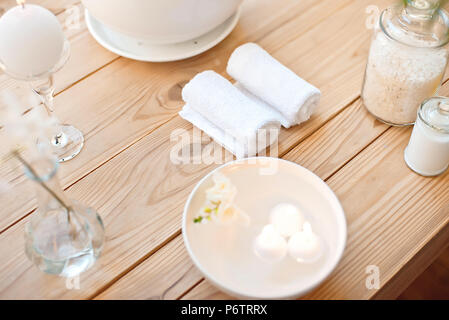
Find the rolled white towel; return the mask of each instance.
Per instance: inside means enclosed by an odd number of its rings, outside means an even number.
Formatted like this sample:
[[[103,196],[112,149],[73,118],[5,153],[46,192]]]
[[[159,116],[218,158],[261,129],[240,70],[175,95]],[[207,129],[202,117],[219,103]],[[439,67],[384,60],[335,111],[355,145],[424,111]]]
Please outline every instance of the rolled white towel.
[[[245,88],[241,83],[237,82],[233,85],[246,96],[258,104],[262,110],[272,112],[274,117],[285,127],[290,127],[289,122],[278,110],[274,108],[258,97],[254,95]]]
[[[196,75],[182,90],[182,97],[186,103],[179,115],[208,134],[216,141],[238,157],[252,156],[263,150],[276,141],[280,127],[277,114],[269,108],[263,108],[253,100],[247,97],[227,80],[213,71],[205,71]]]
[[[287,122],[281,123],[287,128],[305,121],[309,119],[320,99],[321,93],[318,89],[301,78],[292,71],[283,65],[258,45],[254,43],[247,43],[235,49],[228,62],[227,69],[227,73],[239,82],[250,92],[278,110],[286,118]]]

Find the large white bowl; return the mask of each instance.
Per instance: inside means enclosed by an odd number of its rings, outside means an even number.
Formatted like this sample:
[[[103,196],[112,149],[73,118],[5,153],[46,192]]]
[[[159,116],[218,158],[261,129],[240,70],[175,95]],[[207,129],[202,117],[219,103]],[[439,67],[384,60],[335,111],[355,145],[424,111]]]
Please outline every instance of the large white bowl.
[[[96,19],[113,30],[134,38],[144,40],[148,43],[155,44],[169,44],[183,42],[203,35],[217,27],[236,12],[242,0],[82,0],[83,4]]]
[[[239,160],[228,163],[211,172],[200,181],[190,195],[184,209],[182,229],[185,245],[194,263],[209,281],[225,292],[235,297],[255,299],[285,299],[298,297],[309,292],[327,278],[337,265],[343,253],[347,236],[345,215],[339,201],[328,185],[312,172],[294,163],[279,159],[262,157]],[[312,264],[301,264],[288,257],[275,264],[264,263],[253,252],[253,242],[256,236],[269,221],[270,209],[280,202],[290,202],[299,207],[311,223],[315,231],[324,241],[325,254],[320,260]],[[235,203],[250,216],[251,222],[250,226],[220,226],[214,223],[202,224],[193,224],[193,219],[198,213],[205,199],[205,190],[213,185],[212,174],[218,170],[227,175],[238,190]]]

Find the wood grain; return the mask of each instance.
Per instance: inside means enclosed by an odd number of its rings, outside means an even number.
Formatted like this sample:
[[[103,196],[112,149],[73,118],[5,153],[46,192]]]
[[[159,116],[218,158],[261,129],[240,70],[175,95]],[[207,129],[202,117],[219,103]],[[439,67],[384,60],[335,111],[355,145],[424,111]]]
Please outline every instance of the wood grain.
[[[203,280],[195,287],[190,291],[185,294],[182,298],[184,300],[200,300],[204,299],[215,300],[229,300],[236,299],[220,291],[215,287],[207,280]]]
[[[438,276],[432,281],[426,281],[433,276],[432,270],[441,270],[439,266],[445,257],[449,256],[447,246],[449,243],[449,224],[446,224],[438,233],[435,237],[434,237],[411,259],[407,263],[395,276],[384,285],[382,289],[374,295],[373,299],[381,299],[412,298],[416,287],[419,288],[426,283],[422,298],[426,297],[433,298],[432,291],[441,297],[446,294],[446,299],[449,299],[449,287],[442,291],[444,284],[449,282],[449,264],[444,264],[447,266],[446,277],[441,277],[441,284]],[[445,254],[440,255],[446,246]],[[412,295],[407,295],[409,291]],[[411,283],[415,280],[416,283]]]
[[[185,249],[181,234],[174,239],[141,264],[103,293],[95,297],[95,299],[175,299],[184,294],[187,289],[193,286],[203,278],[198,270],[192,263]]]

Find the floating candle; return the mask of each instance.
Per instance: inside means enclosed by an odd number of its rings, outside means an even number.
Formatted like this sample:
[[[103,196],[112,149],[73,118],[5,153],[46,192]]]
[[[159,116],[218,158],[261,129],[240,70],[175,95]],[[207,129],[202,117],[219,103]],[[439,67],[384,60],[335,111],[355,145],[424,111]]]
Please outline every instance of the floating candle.
[[[285,239],[277,232],[274,226],[270,224],[264,227],[260,235],[256,238],[254,246],[254,250],[257,256],[263,260],[267,262],[274,262],[278,261],[282,259],[286,256],[287,252],[287,243]]]
[[[287,203],[281,203],[274,207],[271,213],[270,218],[271,223],[281,236],[288,237],[292,236],[294,233],[299,232],[302,228],[304,221],[304,217],[298,209],[294,205]]]
[[[4,70],[12,76],[20,78],[28,78],[42,75],[55,67],[60,60],[63,50],[65,37],[62,28],[57,19],[51,12],[40,6],[29,4],[24,4],[14,7],[6,12],[0,19],[0,62]]]
[[[321,257],[322,253],[322,247],[320,238],[313,232],[310,223],[306,222],[303,226],[303,231],[295,233],[291,237],[288,242],[288,251],[290,256],[294,259],[299,262],[308,263],[312,263],[316,261]]]

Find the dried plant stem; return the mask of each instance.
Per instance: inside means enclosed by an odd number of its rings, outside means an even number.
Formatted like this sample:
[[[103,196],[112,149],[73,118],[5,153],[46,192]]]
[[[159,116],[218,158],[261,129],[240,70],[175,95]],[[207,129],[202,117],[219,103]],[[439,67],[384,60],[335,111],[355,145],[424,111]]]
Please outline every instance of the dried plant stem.
[[[73,209],[68,205],[50,188],[42,181],[40,181],[38,176],[36,172],[32,167],[20,154],[17,150],[16,150],[11,153],[24,165],[24,166],[36,179],[43,188],[55,199],[67,210],[67,218],[70,223],[70,211]]]

